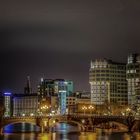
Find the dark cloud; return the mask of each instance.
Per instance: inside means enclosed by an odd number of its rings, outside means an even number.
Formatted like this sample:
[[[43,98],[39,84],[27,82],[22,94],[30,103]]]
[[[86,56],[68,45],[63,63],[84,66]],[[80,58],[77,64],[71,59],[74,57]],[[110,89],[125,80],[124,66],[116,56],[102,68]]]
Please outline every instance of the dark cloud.
[[[140,11],[140,1],[136,0],[108,0],[104,1],[94,0],[75,0],[67,1],[57,0],[37,1],[29,0],[27,1],[12,0],[2,1],[0,5],[0,62],[1,66],[0,75],[1,78],[0,83],[0,90],[10,89],[16,91],[21,91],[25,83],[26,75],[31,75],[32,83],[34,90],[41,76],[48,78],[64,78],[74,80],[75,84],[75,89],[80,90],[89,90],[88,79],[88,72],[91,58],[92,59],[103,57],[125,62],[128,54],[132,52],[140,53],[140,42],[139,38],[140,34],[140,17],[139,19]]]

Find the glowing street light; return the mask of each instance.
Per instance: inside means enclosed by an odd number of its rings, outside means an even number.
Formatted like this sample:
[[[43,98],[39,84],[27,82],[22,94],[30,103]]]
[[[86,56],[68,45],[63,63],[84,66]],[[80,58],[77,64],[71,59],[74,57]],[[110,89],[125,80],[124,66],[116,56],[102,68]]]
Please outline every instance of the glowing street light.
[[[32,114],[31,112],[30,116],[34,116],[33,112]]]
[[[131,111],[131,109],[129,107],[125,109],[127,110],[125,111],[126,115],[130,115]]]
[[[43,112],[47,113],[47,111],[51,106],[44,105],[40,107],[41,112]]]
[[[87,108],[88,107],[84,106],[83,105],[82,110],[84,110],[84,116],[85,114],[85,113],[87,109]]]
[[[127,108],[126,111],[129,112],[132,110],[129,108]]]
[[[90,110],[90,114],[92,114],[92,110],[94,110],[94,106],[91,105],[87,108]]]

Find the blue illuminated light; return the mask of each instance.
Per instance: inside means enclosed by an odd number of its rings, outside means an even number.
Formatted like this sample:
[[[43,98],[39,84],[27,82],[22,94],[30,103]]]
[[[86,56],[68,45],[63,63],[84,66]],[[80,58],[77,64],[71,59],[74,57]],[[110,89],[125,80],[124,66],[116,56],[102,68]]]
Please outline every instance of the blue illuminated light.
[[[12,93],[7,92],[3,94],[6,96],[8,95],[9,97]]]
[[[5,133],[12,133],[14,129],[14,125],[10,124],[8,125],[6,125],[3,130],[4,130]]]

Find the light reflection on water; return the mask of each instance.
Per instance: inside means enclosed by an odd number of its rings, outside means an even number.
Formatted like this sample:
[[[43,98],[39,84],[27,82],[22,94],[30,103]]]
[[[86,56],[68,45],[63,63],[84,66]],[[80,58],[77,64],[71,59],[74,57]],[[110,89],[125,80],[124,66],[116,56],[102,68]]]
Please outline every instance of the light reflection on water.
[[[37,126],[33,124],[25,123],[17,123],[13,124],[10,124],[4,127],[3,131],[7,133],[18,132],[36,132],[40,131],[40,128]]]
[[[95,133],[82,133],[78,134],[74,133],[70,134],[66,133],[62,134],[56,133],[42,133],[38,134],[34,133],[20,133],[22,134],[18,133],[19,134],[13,133],[9,134],[5,134],[2,136],[0,136],[0,140],[140,140],[140,133],[118,133],[104,134],[102,135],[97,133],[97,132]]]
[[[65,134],[51,133],[45,133],[47,134],[43,133],[41,134],[31,133],[23,133],[19,134],[19,133],[17,134],[14,133],[10,134],[4,134],[3,137],[1,135],[0,140],[140,140],[140,133],[136,133],[132,134],[128,133],[114,133],[107,135],[109,134],[101,135],[100,135],[96,133],[87,133],[75,134],[71,134],[63,133]]]
[[[77,126],[72,126],[67,124],[61,123],[63,124],[57,124],[55,127],[55,133],[21,133],[5,133],[2,135],[0,135],[0,140],[140,140],[140,133],[133,133],[117,132],[111,133],[113,132],[99,130],[95,132],[91,132],[87,133],[86,132],[74,133],[67,133],[66,129],[67,130],[74,130],[78,129]],[[22,126],[25,130],[26,129],[26,125],[24,124],[22,124]],[[35,128],[32,126],[30,126],[30,129],[32,130]],[[9,126],[12,128],[18,128],[13,126]]]

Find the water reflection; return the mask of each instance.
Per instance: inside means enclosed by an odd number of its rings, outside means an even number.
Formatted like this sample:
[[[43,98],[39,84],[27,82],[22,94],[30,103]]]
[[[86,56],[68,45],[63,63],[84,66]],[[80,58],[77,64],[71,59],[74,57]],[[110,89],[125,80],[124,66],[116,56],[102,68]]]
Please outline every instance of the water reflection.
[[[37,126],[33,124],[25,123],[16,123],[14,124],[10,124],[6,126],[5,126],[3,131],[6,133],[21,132],[39,132],[40,130],[41,129]]]
[[[74,126],[70,124],[64,123],[58,123],[50,129],[52,130],[50,131],[55,132],[63,133],[74,132],[78,132],[79,130],[77,125],[74,125]]]
[[[140,140],[140,133],[133,133],[135,134],[129,133],[112,133],[108,135],[109,134],[103,134],[105,135],[98,134],[97,132],[95,133],[79,133],[81,134],[74,133],[68,134],[70,133],[61,133],[63,134],[57,133],[44,133],[40,134],[34,133],[22,133],[20,134],[21,133],[14,134],[16,133],[7,134],[7,133],[2,136],[1,134],[0,139],[1,140]]]
[[[113,133],[109,131],[105,130],[99,130],[95,132],[79,132],[81,133],[71,131],[69,130],[74,130],[78,129],[77,126],[72,126],[68,124],[62,123],[61,124],[57,124],[54,128],[56,132],[44,133],[5,133],[2,135],[0,135],[0,140],[140,140],[140,133],[133,133],[119,132],[115,132]],[[27,129],[34,130],[35,127],[33,126],[29,126],[25,124],[20,124],[22,129],[22,131]],[[14,129],[18,127],[16,126],[9,126],[9,128],[10,128]]]

